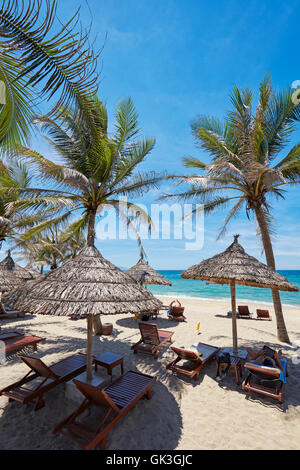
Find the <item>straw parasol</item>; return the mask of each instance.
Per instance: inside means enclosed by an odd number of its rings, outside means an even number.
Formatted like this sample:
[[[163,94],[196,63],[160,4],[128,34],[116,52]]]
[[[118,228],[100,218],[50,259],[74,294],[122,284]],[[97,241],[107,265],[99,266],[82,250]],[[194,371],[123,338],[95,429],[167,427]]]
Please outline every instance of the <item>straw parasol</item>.
[[[6,293],[24,284],[25,284],[26,279],[33,279],[24,269],[16,265],[10,255],[10,251],[9,250],[6,258],[0,262],[0,293]]]
[[[14,289],[19,286],[24,285],[25,281],[17,277],[16,276],[13,272],[0,265],[0,293],[6,293]]]
[[[20,309],[20,311],[39,314],[66,316],[70,314],[88,314],[88,364],[87,371],[88,379],[91,379],[93,316],[98,315],[138,313],[160,307],[161,302],[148,291],[142,287],[137,285],[135,281],[103,257],[94,246],[86,246],[75,258],[71,259],[62,266],[46,274],[44,278],[33,282],[11,292],[5,299],[7,306]]]
[[[142,254],[139,260],[133,267],[124,272],[128,275],[134,279],[138,283],[141,285],[153,284],[158,285],[167,285],[171,287],[172,283],[162,275],[153,269],[143,257]]]
[[[12,272],[16,277],[24,281],[30,280],[34,279],[31,273],[27,269],[22,267],[15,263],[12,257],[11,256],[11,252],[12,251],[8,250],[7,255],[0,263],[0,267],[1,266],[5,267],[8,271]]]
[[[220,284],[230,284],[231,288],[232,318],[233,342],[233,349],[236,354],[238,348],[237,343],[236,304],[236,284],[287,291],[298,291],[299,289],[285,278],[269,267],[246,253],[244,249],[238,242],[239,235],[235,235],[233,243],[223,252],[209,259],[202,261],[199,265],[194,265],[181,274],[181,278],[204,280]]]
[[[25,267],[26,270],[31,274],[32,278],[33,279],[37,279],[41,276],[43,275],[35,268],[33,268],[32,264],[29,262]]]

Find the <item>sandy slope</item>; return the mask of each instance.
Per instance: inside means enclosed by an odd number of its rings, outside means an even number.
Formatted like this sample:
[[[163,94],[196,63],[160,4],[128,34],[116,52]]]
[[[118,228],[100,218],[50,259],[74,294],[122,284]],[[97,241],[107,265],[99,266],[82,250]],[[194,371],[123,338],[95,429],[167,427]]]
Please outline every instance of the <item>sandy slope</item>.
[[[108,437],[107,449],[300,449],[300,366],[291,361],[296,350],[291,346],[280,344],[276,337],[276,323],[251,320],[238,320],[239,345],[259,348],[265,343],[281,349],[288,360],[289,374],[284,403],[281,407],[274,402],[256,397],[249,398],[235,383],[233,376],[228,376],[221,384],[215,381],[215,362],[211,363],[202,373],[198,382],[178,378],[164,369],[173,357],[172,351],[165,347],[157,360],[142,354],[134,355],[129,347],[140,338],[137,323],[131,316],[106,316],[103,320],[114,324],[114,331],[112,337],[94,337],[94,354],[109,350],[124,355],[125,370],[133,369],[157,376],[158,381],[153,388],[153,397],[151,401],[143,400],[116,426]],[[35,413],[30,406],[22,406],[15,402],[10,404],[5,397],[0,397],[0,449],[76,449],[77,447],[61,436],[54,436],[51,432],[52,427],[74,409],[74,404],[65,397],[64,385],[46,394],[46,407]],[[174,339],[176,345],[187,347],[200,341],[218,346],[231,346],[231,320],[225,317],[230,303],[184,299],[187,323],[170,322],[164,312],[157,321],[158,326],[175,332]],[[46,341],[40,344],[38,354],[48,365],[77,350],[84,351],[86,342],[86,320],[73,322],[66,318],[40,316],[36,317],[29,316],[25,319],[2,320],[2,329],[13,329],[46,337]],[[0,388],[18,379],[28,371],[18,358],[0,366]],[[285,316],[291,340],[300,344],[300,308],[285,308]],[[97,423],[99,412],[94,410],[86,420]],[[199,320],[201,333],[197,336],[196,325]],[[249,303],[249,307],[253,310],[259,306]],[[162,298],[165,304],[171,299]],[[115,376],[120,372],[116,368]]]

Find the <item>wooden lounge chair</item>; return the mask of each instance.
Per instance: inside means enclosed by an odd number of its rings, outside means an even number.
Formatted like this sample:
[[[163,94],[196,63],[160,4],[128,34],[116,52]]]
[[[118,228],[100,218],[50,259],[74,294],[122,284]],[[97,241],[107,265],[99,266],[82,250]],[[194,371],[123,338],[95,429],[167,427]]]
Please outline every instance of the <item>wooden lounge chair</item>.
[[[3,318],[9,318],[22,316],[23,318],[25,315],[25,313],[20,311],[11,309],[4,306],[1,300],[1,293],[0,296],[0,319]]]
[[[60,433],[75,442],[84,449],[89,450],[93,449],[97,446],[104,450],[106,444],[107,434],[144,395],[150,400],[151,394],[150,390],[157,378],[134,371],[129,371],[102,390],[98,388],[79,381],[75,379],[74,382],[79,391],[86,397],[77,410],[55,427],[52,432],[55,434]],[[84,412],[93,405],[106,409],[104,417],[97,428],[93,429],[84,425],[75,420]]]
[[[19,381],[8,386],[0,391],[0,395],[8,397],[10,401],[16,400],[23,404],[34,402],[36,411],[43,407],[45,404],[43,397],[44,393],[62,383],[68,381],[85,370],[86,366],[86,356],[83,354],[75,354],[64,359],[56,363],[49,367],[40,359],[28,356],[19,356],[23,361],[31,370]]]
[[[186,317],[183,315],[184,307],[180,307],[180,311],[178,307],[173,307],[171,311],[170,311],[168,315],[169,319],[175,321],[182,322],[186,321]]]
[[[0,312],[0,320],[6,318],[12,318],[21,317],[25,317],[25,314],[26,313],[15,310],[5,310],[5,314],[4,312]]]
[[[10,339],[24,337],[25,335],[17,331],[7,331],[9,332],[4,332],[0,333],[0,341],[4,341],[5,342],[9,340]]]
[[[157,325],[155,324],[143,322],[139,322],[139,326],[141,334],[141,339],[135,344],[131,347],[135,355],[138,351],[153,355],[156,359],[158,356],[158,348],[170,341],[171,344],[171,339],[174,333],[164,330],[158,330]]]
[[[248,372],[249,372],[246,378],[242,384],[242,389],[246,391],[252,391],[276,399],[281,403],[283,402],[283,395],[284,381],[280,379],[282,373],[280,369],[275,367],[265,366],[257,363],[253,363],[249,362],[244,365]],[[284,378],[288,376],[286,366],[285,369]]]
[[[28,336],[20,335],[18,335],[14,337],[5,341],[5,352],[8,353],[13,353],[28,347],[32,347],[34,352],[35,351],[37,350],[37,344],[46,339],[34,335]]]
[[[172,320],[180,322],[185,321],[186,321],[186,317],[183,315],[184,309],[181,304],[178,300],[171,302],[169,306],[168,316],[169,320]],[[172,305],[175,303],[176,303],[176,305]]]
[[[257,319],[260,320],[267,320],[271,321],[272,319],[268,310],[257,309],[256,311],[257,315]]]
[[[238,306],[238,318],[246,318],[250,319],[251,317],[251,312],[250,314],[248,306]]]
[[[203,343],[199,343],[197,347],[198,351],[199,351],[203,354],[200,356],[195,352],[190,350],[173,347],[170,348],[177,354],[177,357],[170,363],[166,366],[167,370],[185,375],[196,380],[199,378],[199,373],[216,354],[219,350],[219,348]],[[179,361],[185,361],[183,364],[179,365]]]

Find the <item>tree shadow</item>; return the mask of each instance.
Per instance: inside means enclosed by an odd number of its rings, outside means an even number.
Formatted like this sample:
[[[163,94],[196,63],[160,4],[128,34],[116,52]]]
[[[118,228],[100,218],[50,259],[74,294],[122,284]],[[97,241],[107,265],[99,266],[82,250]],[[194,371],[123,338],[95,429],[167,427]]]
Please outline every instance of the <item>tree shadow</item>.
[[[152,388],[152,400],[140,400],[137,404],[113,429],[108,435],[107,450],[134,450],[176,449],[182,432],[182,418],[179,405],[182,390],[177,380],[167,374],[164,364],[169,356],[162,350],[159,360],[141,355],[134,355],[130,348],[130,343],[122,339],[101,336],[93,338],[93,351],[94,355],[109,351],[124,356],[124,371],[132,370],[155,376],[157,380]],[[32,405],[22,405],[16,402],[9,403],[5,397],[0,398],[3,411],[1,419],[0,439],[5,449],[77,449],[77,446],[60,435],[52,435],[51,431],[55,425],[79,406],[65,396],[64,383],[44,394],[46,406],[34,413]],[[51,360],[51,354],[61,354],[59,359],[79,350],[84,352],[86,347],[86,340],[77,338],[67,338],[60,336],[56,340],[49,338],[46,347],[33,354],[41,358],[49,366],[58,360]],[[93,407],[87,418],[88,425],[99,425],[103,411]],[[21,364],[20,379],[29,370],[27,366]],[[117,367],[113,370],[113,381],[119,376],[121,368]],[[101,374],[106,375],[106,370],[102,368]]]
[[[232,322],[232,316],[227,315],[215,314],[214,316],[216,317],[230,319]],[[248,318],[242,317],[238,317],[238,316],[236,317],[238,321],[241,320],[257,320],[257,319],[258,318],[252,317]],[[260,320],[258,320],[258,321],[262,321]]]
[[[155,319],[150,318],[148,322],[150,323],[154,323],[157,325],[158,329],[163,329],[177,327],[180,323],[181,322],[172,321],[166,318],[157,317],[159,318]],[[139,326],[138,325],[139,321],[143,321],[141,320],[135,320],[132,316],[131,318],[127,318],[117,319],[116,324],[124,328],[129,328],[139,330]]]
[[[223,380],[219,381],[215,380],[218,386],[226,390],[243,394],[246,400],[258,403],[260,406],[271,407],[285,413],[291,406],[296,407],[300,406],[299,386],[300,378],[300,371],[299,366],[289,355],[296,351],[291,345],[285,345],[277,343],[262,341],[248,340],[238,344],[240,348],[250,348],[255,352],[259,351],[264,345],[276,350],[282,350],[283,352],[282,356],[287,362],[287,369],[288,373],[287,382],[284,386],[283,403],[281,403],[277,400],[258,393],[245,391],[242,388],[242,383],[248,374],[248,372],[242,367],[243,376],[240,380],[240,385],[236,384],[235,377],[233,370],[228,373]],[[215,379],[217,378],[212,376],[210,377]]]
[[[19,324],[33,319],[36,318],[36,315],[31,314],[27,314],[23,317],[17,317],[5,318],[1,318],[0,325],[0,327],[7,326],[5,325],[15,324],[16,322]]]

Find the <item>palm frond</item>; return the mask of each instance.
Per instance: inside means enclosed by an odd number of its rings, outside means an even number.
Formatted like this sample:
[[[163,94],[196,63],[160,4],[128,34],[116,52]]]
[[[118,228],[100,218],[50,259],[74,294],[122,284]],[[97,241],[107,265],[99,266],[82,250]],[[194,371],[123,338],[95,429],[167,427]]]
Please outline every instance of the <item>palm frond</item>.
[[[117,107],[115,115],[116,121],[114,137],[113,139],[116,144],[117,149],[121,150],[126,143],[135,136],[139,133],[138,122],[138,115],[136,111],[135,107],[131,98],[127,98],[120,101]]]
[[[88,117],[90,110],[86,90],[96,91],[95,87],[99,77],[96,72],[98,54],[95,54],[89,43],[88,32],[83,32],[78,28],[79,14],[78,10],[66,24],[58,26],[56,12],[58,2],[46,0],[42,4],[41,0],[28,0],[27,5],[21,4],[16,0],[4,0],[0,8],[0,14],[1,36],[6,40],[2,43],[4,48],[17,56],[22,67],[18,75],[18,79],[26,78],[26,85],[36,86],[43,82],[41,92],[49,101],[57,92],[61,93],[57,104],[52,111],[52,115],[62,105],[76,104]],[[57,30],[59,28],[58,32],[52,33],[53,29]]]
[[[277,92],[265,113],[264,128],[264,132],[268,142],[268,148],[269,158],[272,159],[276,157],[284,148],[290,140],[292,133],[296,130],[296,125],[300,118],[300,105],[295,106],[292,100],[292,90],[288,89]]]
[[[221,229],[217,237],[217,240],[224,236],[227,230],[227,227],[230,221],[234,218],[238,216],[245,202],[245,198],[241,196],[232,208],[229,213],[226,217],[223,224]]]

